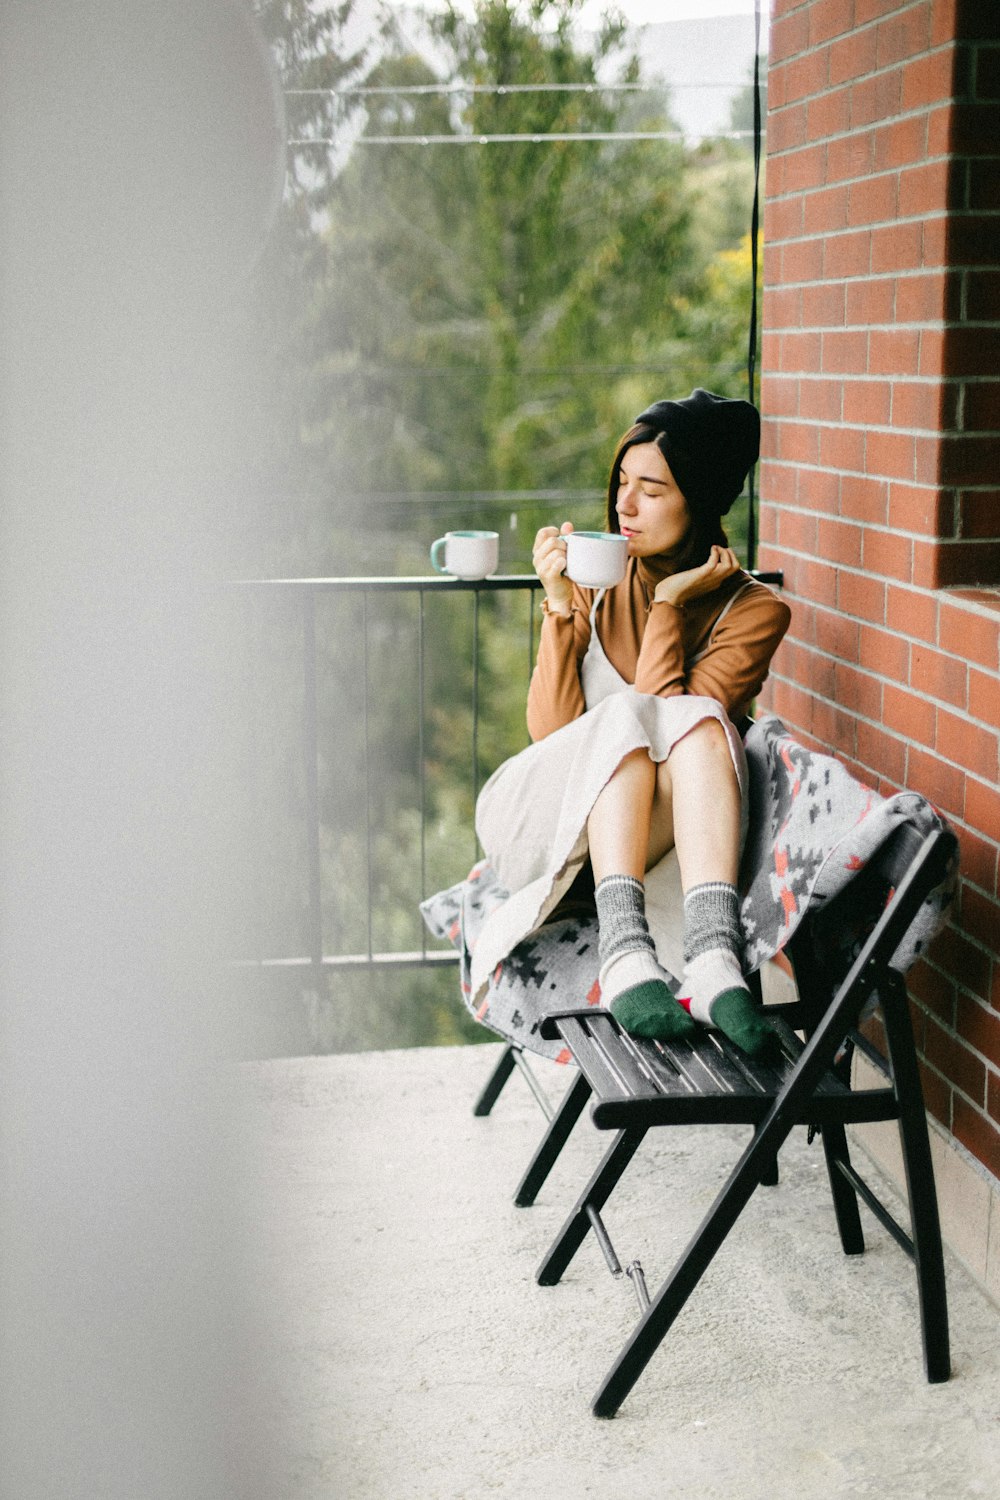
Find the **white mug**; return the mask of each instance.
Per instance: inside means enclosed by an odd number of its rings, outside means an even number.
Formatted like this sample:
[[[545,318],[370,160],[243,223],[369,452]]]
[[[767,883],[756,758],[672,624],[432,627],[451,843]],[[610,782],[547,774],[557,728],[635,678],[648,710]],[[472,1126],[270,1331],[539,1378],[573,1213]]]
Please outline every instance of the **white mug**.
[[[445,536],[434,541],[430,549],[430,559],[435,571],[466,580],[483,579],[495,572],[499,559],[499,534],[494,531],[465,530],[448,532]]]
[[[574,531],[566,534],[567,550],[566,574],[570,579],[584,587],[593,588],[611,587],[621,581],[625,574],[629,540],[617,533],[586,531]]]

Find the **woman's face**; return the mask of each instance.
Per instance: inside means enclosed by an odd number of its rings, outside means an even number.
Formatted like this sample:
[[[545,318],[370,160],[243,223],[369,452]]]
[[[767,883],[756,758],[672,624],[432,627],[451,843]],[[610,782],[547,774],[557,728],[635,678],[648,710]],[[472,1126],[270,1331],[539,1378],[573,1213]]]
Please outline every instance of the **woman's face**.
[[[626,451],[619,466],[616,508],[621,533],[629,539],[629,556],[647,557],[676,551],[683,543],[691,525],[691,517],[686,500],[675,482],[665,458],[654,442],[632,445]]]

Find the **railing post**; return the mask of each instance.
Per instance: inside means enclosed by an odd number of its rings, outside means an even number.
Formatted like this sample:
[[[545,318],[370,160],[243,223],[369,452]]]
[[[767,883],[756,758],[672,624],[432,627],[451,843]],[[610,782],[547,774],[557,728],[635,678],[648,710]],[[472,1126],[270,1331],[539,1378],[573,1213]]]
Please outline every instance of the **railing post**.
[[[320,842],[318,751],[316,613],[316,593],[310,588],[305,590],[302,597],[303,613],[303,764],[305,780],[307,863],[309,908],[309,954],[314,992],[318,999],[325,991]]]

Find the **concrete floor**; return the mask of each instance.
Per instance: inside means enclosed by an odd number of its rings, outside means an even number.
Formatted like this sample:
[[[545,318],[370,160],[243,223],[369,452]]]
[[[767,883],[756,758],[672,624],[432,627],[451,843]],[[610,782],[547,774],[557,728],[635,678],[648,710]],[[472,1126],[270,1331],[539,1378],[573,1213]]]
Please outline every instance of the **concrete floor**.
[[[596,1246],[589,1241],[558,1288],[538,1288],[532,1273],[605,1142],[584,1118],[534,1209],[515,1209],[510,1196],[544,1124],[520,1077],[513,1078],[489,1120],[474,1119],[470,1106],[497,1053],[491,1046],[271,1061],[247,1069],[265,1131],[266,1160],[276,1204],[269,1249],[282,1372],[274,1408],[283,1435],[283,1493],[290,1500],[575,1500],[589,1496],[647,1500],[833,1500],[857,1496],[912,1500],[995,1496],[1000,1484],[1000,1313],[951,1257],[948,1262],[954,1373],[948,1384],[930,1387],[923,1378],[912,1267],[864,1210],[868,1251],[848,1261],[840,1252],[818,1142],[811,1148],[797,1131],[781,1155],[781,1186],[759,1192],[614,1422],[590,1414],[590,1398],[636,1317],[630,1285],[612,1281]],[[606,1218],[623,1260],[639,1254],[653,1290],[699,1220],[746,1139],[745,1130],[654,1131],[610,1202]],[[565,1070],[539,1064],[547,1083],[564,1087]]]

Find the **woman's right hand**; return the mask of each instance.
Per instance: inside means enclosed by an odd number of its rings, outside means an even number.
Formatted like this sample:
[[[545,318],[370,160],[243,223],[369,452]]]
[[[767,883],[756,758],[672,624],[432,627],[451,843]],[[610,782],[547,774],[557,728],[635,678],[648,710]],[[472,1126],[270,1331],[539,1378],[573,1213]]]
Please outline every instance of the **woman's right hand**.
[[[565,521],[559,529],[554,526],[544,527],[539,530],[534,541],[532,560],[536,573],[544,587],[550,610],[557,613],[570,614],[573,595],[572,582],[565,576],[566,560],[565,537],[574,529],[572,523]]]

